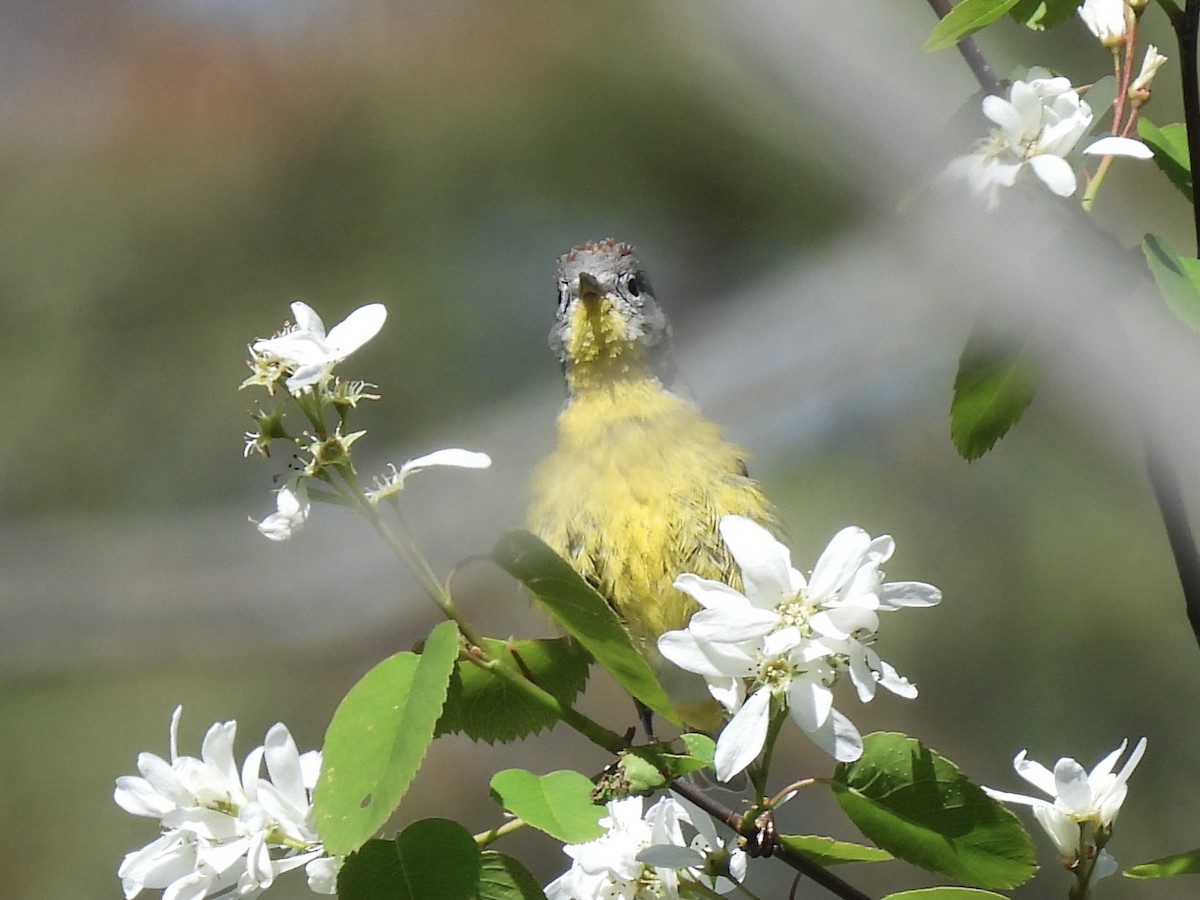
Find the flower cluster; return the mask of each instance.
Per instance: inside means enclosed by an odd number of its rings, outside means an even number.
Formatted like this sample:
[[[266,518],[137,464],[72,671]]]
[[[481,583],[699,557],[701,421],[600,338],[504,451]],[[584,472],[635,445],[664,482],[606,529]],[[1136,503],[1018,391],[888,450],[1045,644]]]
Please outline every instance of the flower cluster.
[[[354,507],[359,502],[360,493],[351,460],[351,447],[365,431],[346,432],[347,417],[360,401],[380,398],[368,390],[375,386],[362,381],[342,381],[333,376],[333,368],[374,337],[387,318],[384,305],[376,303],[358,308],[327,333],[317,312],[301,301],[290,304],[295,324],[285,326],[277,336],[257,340],[251,345],[249,365],[253,373],[240,387],[263,386],[273,396],[281,383],[303,413],[306,428],[299,436],[287,432],[282,406],[254,416],[258,429],[245,434],[244,457],[256,452],[266,456],[273,441],[285,441],[298,453],[302,466],[276,491],[276,511],[256,523],[259,532],[272,541],[287,541],[305,524],[310,512],[309,480],[318,479],[327,487],[335,487],[338,474],[348,490],[339,498],[326,491],[322,499],[339,499]],[[431,465],[486,469],[492,462],[486,454],[449,448],[414,459],[377,481],[377,490],[361,492],[361,497],[372,506],[401,490],[406,476]],[[325,411],[330,406],[336,411],[336,424],[331,428],[325,424]]]
[[[668,795],[643,812],[643,798],[634,796],[608,802],[608,816],[599,819],[607,833],[588,843],[564,846],[564,852],[574,860],[570,869],[544,889],[548,900],[671,900],[708,892],[727,893],[746,876],[746,855],[741,849],[728,849],[717,834],[712,821],[703,811],[681,798]],[[700,891],[681,891],[680,882],[692,882]]]
[[[1059,758],[1052,771],[1041,764],[1027,758],[1026,751],[1019,752],[1014,759],[1014,768],[1020,776],[1047,795],[1048,799],[984,788],[995,800],[1031,806],[1036,819],[1053,842],[1065,867],[1082,873],[1085,885],[1114,873],[1118,869],[1116,861],[1104,848],[1110,837],[1118,813],[1127,793],[1127,782],[1144,754],[1147,742],[1143,736],[1138,742],[1120,771],[1114,774],[1113,769],[1127,748],[1127,740],[1105,757],[1089,773],[1073,758]],[[1090,867],[1081,870],[1081,862]]]
[[[832,686],[845,671],[863,703],[872,699],[878,685],[903,697],[916,697],[916,688],[873,650],[881,612],[938,604],[942,596],[934,586],[918,582],[884,583],[880,566],[891,557],[895,544],[888,535],[873,539],[859,527],[848,527],[837,534],[819,558],[808,581],[791,564],[790,551],[757,523],[739,516],[725,516],[718,528],[741,571],[743,590],[690,574],[681,575],[674,584],[701,605],[686,629],[667,632],[657,642],[663,656],[685,670],[705,676],[711,695],[733,716],[717,741],[715,765],[718,778],[725,782],[748,766],[763,749],[772,715],[786,709],[796,723],[817,744],[840,761],[856,760],[862,753],[862,739],[850,720],[833,708]]]
[[[990,94],[982,102],[982,113],[998,127],[978,145],[973,153],[956,158],[945,168],[947,177],[965,179],[972,193],[984,199],[989,210],[998,207],[1000,189],[1014,185],[1022,171],[1027,168],[1052,192],[1063,197],[1073,196],[1077,188],[1076,173],[1066,159],[1094,121],[1092,109],[1066,77],[1052,76],[1046,69],[1032,69],[1027,80],[1014,80],[1007,100]],[[1152,154],[1146,145],[1132,138],[1108,137],[1090,144],[1083,152],[1091,155],[1149,158]]]
[[[138,755],[138,775],[117,778],[114,800],[129,813],[159,819],[163,834],[146,846],[126,855],[118,870],[127,900],[146,888],[165,889],[164,900],[199,900],[234,888],[241,897],[250,897],[269,887],[280,874],[304,865],[313,892],[335,894],[340,858],[327,856],[312,823],[311,796],[322,760],[318,751],[300,754],[286,726],[277,723],[267,733],[264,744],[249,753],[239,771],[232,752],[237,722],[214,723],[205,735],[200,758],[178,754],[178,729],[182,707],[175,709],[170,725],[169,760],[148,752]],[[269,778],[261,777],[264,762]]]

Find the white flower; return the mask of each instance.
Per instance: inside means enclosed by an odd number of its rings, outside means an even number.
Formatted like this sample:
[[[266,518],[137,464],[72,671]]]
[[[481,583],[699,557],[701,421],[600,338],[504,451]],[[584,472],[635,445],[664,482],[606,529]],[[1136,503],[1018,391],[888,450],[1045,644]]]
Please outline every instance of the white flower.
[[[409,475],[430,467],[441,466],[481,469],[491,467],[491,458],[485,453],[455,448],[441,450],[407,461],[398,469],[392,464],[390,474],[376,479],[377,489],[367,492],[367,498],[373,504],[402,490],[405,480]]]
[[[1150,44],[1147,48],[1139,75],[1129,87],[1129,96],[1134,97],[1148,93],[1157,72],[1161,66],[1167,62],[1168,58],[1159,53],[1155,45]]]
[[[1127,792],[1127,782],[1143,755],[1148,741],[1143,736],[1135,746],[1129,758],[1117,774],[1112,770],[1127,748],[1127,740],[1099,762],[1089,773],[1072,758],[1060,758],[1052,771],[1039,763],[1028,759],[1023,749],[1014,759],[1014,768],[1019,775],[1047,795],[1048,799],[983,788],[996,800],[1031,806],[1036,819],[1054,843],[1065,865],[1072,866],[1078,861],[1082,826],[1090,824],[1103,844],[1111,830]],[[1116,861],[1109,858],[1098,860],[1093,879],[1115,871]]]
[[[861,528],[849,527],[838,533],[822,553],[808,581],[791,565],[790,551],[758,524],[740,516],[725,516],[718,527],[741,572],[743,591],[685,572],[674,583],[701,606],[686,629],[667,632],[658,640],[659,653],[682,669],[705,676],[710,693],[733,717],[718,738],[715,757],[716,776],[724,782],[748,766],[762,751],[774,707],[784,706],[795,722],[819,746],[840,761],[856,760],[862,753],[862,739],[850,720],[833,708],[832,687],[842,671],[848,671],[862,701],[871,700],[878,684],[904,697],[916,696],[916,689],[871,649],[879,623],[878,613],[908,606],[931,606],[940,601],[940,593],[932,586],[916,582],[884,584],[879,567],[891,556],[895,544],[889,536],[873,539]]]
[[[690,803],[668,795],[643,812],[643,799],[635,796],[608,802],[609,815],[599,820],[607,832],[590,842],[563,847],[574,862],[568,871],[545,887],[547,900],[679,900],[681,880],[696,882],[724,894],[735,887],[734,881],[720,874],[709,874],[709,861],[720,862],[714,867],[740,881],[745,876],[746,856],[740,849],[727,850],[707,815]],[[693,836],[689,841],[683,829],[686,825]]]
[[[268,731],[264,745],[250,752],[239,771],[232,754],[237,722],[215,723],[204,737],[200,759],[178,755],[179,706],[173,714],[170,730],[170,757],[166,760],[150,752],[138,755],[139,776],[123,776],[117,779],[114,800],[129,813],[159,819],[164,833],[145,847],[126,855],[118,870],[127,900],[146,888],[165,889],[164,900],[196,900],[235,888],[238,894],[247,898],[270,886],[279,874],[306,864],[314,892],[333,893],[340,859],[325,856],[311,817],[311,793],[321,765],[318,751],[301,755],[285,725],[277,724]],[[270,779],[260,777],[264,761]]]
[[[304,481],[296,478],[289,480],[276,494],[277,510],[257,524],[258,530],[267,538],[274,541],[283,541],[291,538],[307,519],[310,511],[310,502]]]
[[[1104,46],[1113,47],[1124,43],[1130,12],[1127,0],[1085,0],[1077,10],[1078,14],[1088,28],[1100,41]]]
[[[297,394],[310,386],[326,381],[335,365],[365,344],[379,332],[386,318],[386,308],[377,302],[358,308],[327,333],[319,315],[305,303],[297,301],[290,305],[296,324],[275,338],[257,340],[253,345],[251,366],[256,372],[282,369],[291,373],[285,383],[290,393]]]
[[[1092,122],[1093,112],[1065,77],[1053,77],[1044,69],[1033,69],[1029,81],[1013,81],[1008,100],[992,95],[985,97],[982,104],[983,114],[999,127],[979,145],[975,152],[952,160],[944,172],[948,177],[965,179],[972,193],[985,199],[989,210],[998,207],[1000,187],[1012,186],[1026,165],[1055,194],[1065,197],[1074,194],[1077,184],[1075,173],[1063,157],[1070,153]]]

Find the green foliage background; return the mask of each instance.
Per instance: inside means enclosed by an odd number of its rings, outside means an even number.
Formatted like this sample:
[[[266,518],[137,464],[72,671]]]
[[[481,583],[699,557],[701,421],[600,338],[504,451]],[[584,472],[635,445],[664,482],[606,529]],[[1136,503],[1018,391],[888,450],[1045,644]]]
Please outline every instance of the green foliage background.
[[[1071,754],[1089,766],[1125,737],[1151,737],[1112,851],[1125,865],[1193,847],[1200,654],[1184,625],[1169,553],[1136,455],[1073,382],[1050,378],[1016,430],[970,467],[953,453],[946,416],[957,355],[970,328],[968,308],[931,326],[926,352],[865,373],[861,404],[846,406],[818,375],[784,381],[747,335],[784,325],[734,298],[874,227],[889,228],[908,181],[883,194],[860,179],[862,159],[903,150],[881,132],[867,145],[846,124],[879,113],[868,96],[841,118],[801,101],[782,68],[729,26],[730,16],[777,22],[802,55],[826,4],[737,3],[351,3],[17,2],[0,5],[0,29],[12,51],[0,55],[0,350],[7,392],[0,466],[0,822],[4,894],[14,900],[118,898],[118,859],[154,834],[111,804],[112,779],[132,771],[138,750],[165,752],[170,709],[185,703],[181,745],[194,753],[207,723],[237,717],[241,755],[278,719],[290,724],[302,748],[316,747],[338,699],[369,666],[426,635],[434,620],[415,597],[359,523],[329,510],[286,549],[267,544],[245,520],[268,511],[270,480],[288,460],[243,462],[238,437],[255,398],[239,392],[245,343],[280,326],[289,300],[306,299],[332,322],[369,299],[389,305],[386,331],[352,362],[386,397],[361,415],[379,463],[447,445],[478,446],[498,409],[522,437],[508,446],[482,446],[498,459],[493,472],[430,477],[412,490],[453,519],[490,480],[510,487],[508,503],[490,507],[481,544],[456,547],[447,562],[481,550],[520,518],[520,486],[546,443],[561,394],[544,338],[553,308],[552,262],[576,241],[610,235],[639,245],[683,346],[698,347],[684,372],[701,385],[706,366],[740,379],[736,402],[698,401],[758,453],[755,470],[782,508],[798,564],[808,568],[828,537],[849,521],[897,537],[899,551],[887,574],[937,583],[946,603],[887,622],[883,655],[922,686],[918,702],[842,703],[859,727],[914,733],[982,783],[1019,790],[1008,761],[1023,746],[1044,763]],[[477,747],[461,736],[439,738],[401,809],[397,828],[421,816],[459,817],[481,829],[500,821],[487,781],[503,767],[599,769],[605,760],[559,729],[525,744]],[[473,568],[457,584],[490,635],[545,634],[544,624],[502,575]],[[1002,71],[1018,59],[1100,72],[1105,58],[1073,36],[1048,35],[1031,61],[1016,25],[987,44]],[[974,88],[953,56],[918,56],[931,16],[922,2],[871,4],[900,10],[917,80],[949,82],[960,103]],[[856,839],[829,798],[794,801],[780,830]],[[1178,199],[1150,173],[1115,172],[1106,188],[1170,219]],[[845,867],[844,875],[875,894],[930,882],[897,867]],[[562,866],[544,838],[526,834],[501,845],[548,881]],[[783,309],[787,325],[856,329],[810,293]],[[228,611],[278,592],[295,604],[230,635]],[[633,722],[626,699],[601,682],[584,705],[617,727]],[[793,732],[796,776],[833,770]],[[1017,897],[1060,897],[1067,881],[1047,871]],[[343,630],[304,629],[312,610],[336,607]],[[305,559],[324,554],[325,582],[300,579]],[[1152,884],[1155,898],[1191,896],[1193,884]],[[873,51],[845,34],[845,65]],[[1148,890],[1116,882],[1101,888],[1115,900]],[[782,873],[765,866],[765,892],[785,890]],[[453,541],[456,526],[439,520],[425,534]],[[711,331],[732,312],[748,330]],[[273,897],[309,896],[286,878]],[[824,403],[820,429],[795,426]]]

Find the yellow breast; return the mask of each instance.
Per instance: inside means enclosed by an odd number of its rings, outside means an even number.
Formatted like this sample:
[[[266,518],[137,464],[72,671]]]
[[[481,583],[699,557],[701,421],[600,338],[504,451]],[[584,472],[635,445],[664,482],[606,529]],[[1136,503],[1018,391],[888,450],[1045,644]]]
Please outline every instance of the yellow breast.
[[[529,512],[529,527],[566,559],[613,604],[634,637],[648,649],[663,631],[683,627],[696,606],[671,584],[684,571],[738,586],[738,572],[716,529],[722,515],[743,514],[778,532],[777,518],[756,483],[745,475],[742,450],[722,439],[716,426],[702,418],[690,402],[668,391],[650,376],[598,381],[573,396],[559,418],[557,450],[540,466],[533,483],[534,499]]]

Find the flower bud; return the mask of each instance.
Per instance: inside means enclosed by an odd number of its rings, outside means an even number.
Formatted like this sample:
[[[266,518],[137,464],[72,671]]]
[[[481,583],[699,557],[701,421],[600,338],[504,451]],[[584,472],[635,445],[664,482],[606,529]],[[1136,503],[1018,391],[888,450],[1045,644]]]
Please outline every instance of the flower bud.
[[[1130,86],[1128,95],[1131,99],[1145,101],[1148,97],[1153,80],[1159,68],[1168,61],[1168,58],[1159,53],[1155,45],[1148,45],[1140,73]]]
[[[1105,47],[1115,47],[1124,44],[1130,7],[1127,0],[1085,0],[1078,9],[1078,14],[1088,28],[1100,41]]]

